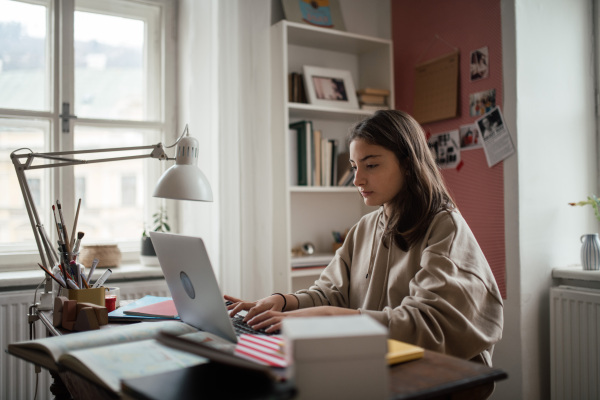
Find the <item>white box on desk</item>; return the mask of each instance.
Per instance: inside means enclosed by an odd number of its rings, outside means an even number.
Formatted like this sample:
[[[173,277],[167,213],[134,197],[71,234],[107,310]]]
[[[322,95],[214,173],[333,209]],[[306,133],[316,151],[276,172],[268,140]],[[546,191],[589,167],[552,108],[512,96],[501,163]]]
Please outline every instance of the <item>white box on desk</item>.
[[[387,352],[387,329],[370,317],[364,315],[346,316],[290,318],[283,319],[282,333],[285,343],[285,352],[298,392],[298,399],[330,399],[334,398],[353,399],[383,399],[389,397],[389,372],[385,356]]]

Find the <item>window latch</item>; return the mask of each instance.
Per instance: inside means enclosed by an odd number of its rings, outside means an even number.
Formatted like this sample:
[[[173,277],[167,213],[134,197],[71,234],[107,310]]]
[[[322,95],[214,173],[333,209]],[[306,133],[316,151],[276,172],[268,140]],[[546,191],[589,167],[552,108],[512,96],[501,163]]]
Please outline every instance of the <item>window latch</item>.
[[[78,117],[75,115],[71,115],[70,112],[70,103],[66,102],[62,102],[62,114],[58,115],[61,119],[62,125],[62,133],[69,133],[70,131],[70,119],[75,119]]]

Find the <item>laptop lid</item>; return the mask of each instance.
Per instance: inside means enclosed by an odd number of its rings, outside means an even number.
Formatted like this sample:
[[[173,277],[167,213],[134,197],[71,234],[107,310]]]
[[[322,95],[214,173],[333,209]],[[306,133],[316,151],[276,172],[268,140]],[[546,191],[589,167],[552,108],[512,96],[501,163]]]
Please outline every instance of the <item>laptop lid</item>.
[[[224,299],[219,287],[207,252],[202,238],[168,233],[150,232],[151,239],[177,311],[182,321],[201,330],[209,332],[231,341],[237,344],[237,338],[225,305]]]

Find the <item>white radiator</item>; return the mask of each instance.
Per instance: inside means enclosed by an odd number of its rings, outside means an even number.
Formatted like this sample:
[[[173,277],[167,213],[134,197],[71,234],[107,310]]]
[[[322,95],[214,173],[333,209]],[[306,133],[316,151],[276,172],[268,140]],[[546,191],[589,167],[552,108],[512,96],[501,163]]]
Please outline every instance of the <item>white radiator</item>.
[[[551,360],[551,400],[572,400],[600,399],[600,290],[565,286],[551,287],[550,296],[550,326]]]
[[[34,300],[34,290],[0,292],[0,343],[1,347],[0,360],[0,400],[30,400],[35,398],[40,400],[53,399],[54,397],[49,390],[52,380],[48,371],[42,369],[38,379],[37,397],[34,396],[36,385],[36,376],[33,365],[6,353],[6,349],[9,343],[25,340],[29,339],[28,309]],[[114,283],[119,287],[122,300],[139,298],[145,295],[170,296],[165,280],[149,280]],[[41,321],[35,322],[36,330],[36,338],[45,337],[46,333]]]

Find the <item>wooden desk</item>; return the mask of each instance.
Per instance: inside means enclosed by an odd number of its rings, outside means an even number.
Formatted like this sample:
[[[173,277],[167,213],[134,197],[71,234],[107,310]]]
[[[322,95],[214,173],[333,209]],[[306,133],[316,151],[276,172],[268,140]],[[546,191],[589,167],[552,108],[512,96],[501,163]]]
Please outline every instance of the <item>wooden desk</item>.
[[[507,378],[507,374],[500,370],[431,351],[426,351],[423,358],[390,367],[390,399],[398,400],[403,399],[466,399],[471,400],[487,398],[493,389],[495,381]],[[125,391],[129,398],[148,400],[191,400],[197,398],[199,393],[206,393],[206,379],[202,379],[202,365],[181,370],[167,373],[152,377],[145,377],[124,381]],[[237,382],[238,377],[232,379],[230,375],[224,374],[220,377],[214,377],[209,381],[214,383],[217,387]],[[178,387],[178,391],[174,392],[173,387]],[[284,396],[275,398],[289,398]],[[245,384],[241,387],[249,387]]]
[[[509,376],[502,370],[495,368],[490,368],[484,365],[435,352],[426,350],[423,358],[396,365],[390,368],[390,376],[391,398],[396,400],[405,399],[415,400],[420,399],[473,399],[486,398],[494,388],[496,381],[505,379]]]
[[[493,388],[495,382],[507,378],[507,374],[501,370],[431,351],[426,351],[423,358],[395,365],[390,368],[390,398],[395,400],[408,399],[414,400],[423,399],[475,399],[486,398]],[[197,366],[174,372],[162,374],[153,378],[143,378],[127,381],[131,386],[130,398],[168,400],[168,394],[179,400],[197,398],[198,394],[206,392],[206,381],[197,375],[206,372],[205,367]],[[114,399],[114,396],[71,371],[63,371],[58,373],[74,398],[99,399]],[[176,388],[175,380],[188,389],[179,392],[159,391],[160,388]],[[224,376],[224,385],[237,381],[230,376]],[[149,384],[154,383],[154,388]]]

